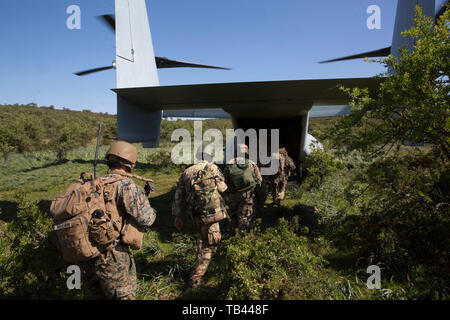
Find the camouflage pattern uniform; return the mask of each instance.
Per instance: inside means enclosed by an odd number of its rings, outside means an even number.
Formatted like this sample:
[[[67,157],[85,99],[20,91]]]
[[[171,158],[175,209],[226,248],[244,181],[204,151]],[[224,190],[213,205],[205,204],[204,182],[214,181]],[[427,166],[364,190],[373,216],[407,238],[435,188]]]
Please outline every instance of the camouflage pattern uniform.
[[[119,243],[99,256],[84,263],[83,267],[85,275],[86,298],[91,299],[105,299],[134,300],[136,296],[137,281],[136,280],[136,268],[134,260],[128,246]],[[131,179],[125,179],[116,182],[117,186],[116,202],[119,213],[124,218],[126,214],[131,215],[140,226],[145,227],[151,226],[154,222],[156,217],[156,213],[151,206],[144,189],[136,184]],[[109,174],[105,178],[113,176],[113,174]]]
[[[257,218],[261,218],[264,210],[264,206],[267,199],[267,188],[268,190],[267,184],[267,180],[263,178],[261,184],[256,186],[255,188],[254,209],[254,217]]]
[[[254,161],[248,160],[257,180],[257,184],[256,187],[250,190],[242,192],[229,190],[226,195],[227,203],[230,209],[230,216],[236,220],[237,227],[239,231],[248,230],[252,227],[252,222],[254,210],[255,202],[255,190],[261,188],[262,181],[262,177],[259,168]],[[227,162],[228,164],[236,162],[244,161],[244,158],[235,158]],[[226,177],[226,181],[230,181],[230,177]],[[258,206],[257,211],[262,210]]]
[[[208,224],[204,224],[192,211],[192,207],[188,200],[191,195],[191,182],[199,171],[204,169],[208,162],[203,160],[198,163],[193,165],[185,170],[178,181],[174,201],[172,205],[172,215],[176,217],[180,217],[184,207],[193,218],[198,236],[197,241],[197,254],[195,267],[190,277],[192,284],[196,285],[200,284],[214,255],[216,252],[221,239],[221,232],[219,222]],[[223,174],[215,164],[211,164],[209,169],[216,178],[217,189],[222,194],[227,188]]]
[[[280,204],[280,203],[284,198],[288,180],[290,175],[293,173],[296,167],[292,158],[288,154],[285,148],[279,148],[279,169],[276,175],[270,176],[265,176],[266,181],[270,192],[272,196],[274,203]]]

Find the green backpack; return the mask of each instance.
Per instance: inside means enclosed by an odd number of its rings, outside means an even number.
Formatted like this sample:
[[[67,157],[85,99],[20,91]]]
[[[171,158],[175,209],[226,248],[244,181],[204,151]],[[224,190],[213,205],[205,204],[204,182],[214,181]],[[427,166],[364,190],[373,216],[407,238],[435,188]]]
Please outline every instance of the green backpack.
[[[230,179],[231,185],[231,190],[240,192],[244,192],[252,189],[256,186],[257,182],[254,172],[250,164],[248,159],[246,159],[244,164],[233,163],[227,165],[228,175]]]
[[[214,222],[222,220],[226,217],[226,209],[222,198],[217,188],[215,177],[211,170],[209,170],[210,164],[208,163],[203,169],[198,171],[191,183],[192,190],[191,195],[191,201],[195,214],[207,222]]]

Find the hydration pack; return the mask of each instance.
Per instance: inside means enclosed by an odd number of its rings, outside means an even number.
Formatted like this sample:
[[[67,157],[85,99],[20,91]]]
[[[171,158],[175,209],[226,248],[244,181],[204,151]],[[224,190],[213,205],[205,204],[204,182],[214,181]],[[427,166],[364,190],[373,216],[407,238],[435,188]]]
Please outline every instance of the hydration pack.
[[[245,163],[242,164],[236,163],[227,164],[226,170],[228,171],[228,175],[230,179],[230,189],[234,191],[243,192],[253,189],[257,185],[257,180],[253,169],[250,164],[248,159],[245,159]]]

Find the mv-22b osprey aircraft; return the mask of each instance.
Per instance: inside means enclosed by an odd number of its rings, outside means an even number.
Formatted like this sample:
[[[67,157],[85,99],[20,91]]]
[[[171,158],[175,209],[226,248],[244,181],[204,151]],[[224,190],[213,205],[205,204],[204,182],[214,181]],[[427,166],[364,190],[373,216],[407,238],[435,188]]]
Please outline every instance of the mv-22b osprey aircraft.
[[[314,106],[348,105],[348,98],[337,86],[368,88],[372,91],[378,87],[380,81],[373,78],[357,78],[226,83],[191,85],[159,86],[157,68],[186,67],[214,68],[225,69],[220,67],[204,65],[155,57],[148,19],[145,0],[115,0],[115,18],[109,14],[101,17],[116,31],[116,60],[112,66],[87,70],[76,74],[83,75],[112,68],[116,68],[117,88],[113,90],[117,96],[118,138],[131,142],[142,142],[144,147],[158,147],[159,143],[161,118],[166,117],[231,118],[234,128],[249,129],[279,129],[279,145],[285,147],[300,170],[308,148],[307,141],[312,138],[308,133],[308,125],[310,110]],[[390,54],[397,55],[401,47],[413,48],[414,43],[401,36],[401,32],[413,26],[416,5],[420,5],[425,15],[435,17],[435,0],[398,0],[396,17],[391,47],[323,62],[330,62],[357,58],[386,56]]]

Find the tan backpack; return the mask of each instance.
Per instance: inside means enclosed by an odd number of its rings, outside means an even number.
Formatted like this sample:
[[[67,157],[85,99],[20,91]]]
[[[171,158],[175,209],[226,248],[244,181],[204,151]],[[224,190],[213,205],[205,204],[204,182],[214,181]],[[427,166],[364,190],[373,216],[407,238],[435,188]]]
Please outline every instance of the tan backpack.
[[[57,245],[61,252],[65,261],[70,262],[78,262],[88,260],[98,256],[102,252],[109,248],[121,235],[124,222],[122,217],[120,216],[115,202],[116,182],[127,178],[118,175],[104,179],[99,177],[94,179],[92,174],[88,173],[82,173],[80,179],[71,184],[66,190],[64,194],[53,200],[50,207],[50,213],[55,223],[54,228],[56,233]]]

